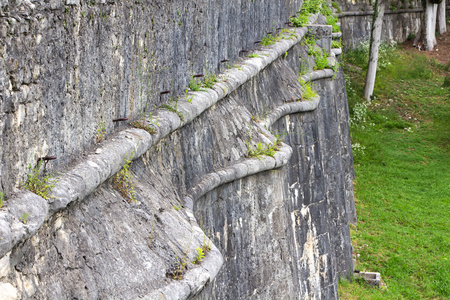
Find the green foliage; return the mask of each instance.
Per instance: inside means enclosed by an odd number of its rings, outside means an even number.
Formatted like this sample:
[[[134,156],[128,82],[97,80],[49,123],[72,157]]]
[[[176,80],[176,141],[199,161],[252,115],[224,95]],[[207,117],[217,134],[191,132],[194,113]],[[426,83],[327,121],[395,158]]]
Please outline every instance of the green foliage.
[[[368,41],[362,43],[357,49],[348,52],[343,56],[345,63],[354,65],[367,70],[368,61],[369,57],[369,52],[370,46]],[[391,61],[397,57],[396,52],[398,48],[395,43],[381,43],[379,50],[379,55],[377,67],[377,71],[387,68],[391,63]]]
[[[106,124],[105,122],[101,122],[97,125],[96,134],[96,142],[99,143],[103,140],[105,136],[107,131],[106,128]]]
[[[5,199],[4,194],[3,192],[2,192],[0,192],[0,210],[2,208],[4,203],[4,197]]]
[[[138,121],[133,122],[130,124],[134,127],[139,128],[145,130],[151,134],[156,134],[157,132],[155,128],[155,126],[159,126],[159,123],[157,118],[153,118],[153,113],[150,113],[149,115],[149,119],[148,123],[150,124],[147,124],[145,117],[143,117]]]
[[[330,15],[326,17],[327,23],[327,25],[331,25],[332,27],[332,31],[333,33],[338,32],[340,32],[340,28],[338,24],[337,25],[338,21],[337,17],[335,17],[331,15]]]
[[[395,2],[390,2],[390,4],[389,9],[393,11],[397,10],[398,9]]]
[[[191,89],[193,91],[203,91],[201,82],[192,76],[191,77],[189,81],[189,89]]]
[[[212,89],[213,88],[215,83],[218,82],[217,76],[214,74],[209,74],[204,77],[203,85],[202,85],[203,87]]]
[[[261,57],[259,55],[255,53],[252,53],[248,55],[248,57],[252,58]]]
[[[308,37],[307,35],[304,40],[303,44],[308,46],[308,50],[309,54],[313,56],[315,59],[315,63],[314,70],[320,70],[326,68],[328,65],[328,54],[324,52],[320,48],[315,45],[317,41],[312,37]]]
[[[275,144],[268,143],[264,144],[260,142],[257,143],[256,147],[252,146],[247,140],[246,143],[248,151],[248,157],[257,157],[261,155],[264,155],[274,157],[275,154],[278,150],[278,146]]]
[[[417,34],[411,33],[409,33],[407,37],[407,40],[411,40],[415,39],[416,35]]]
[[[305,0],[303,3],[302,8],[300,13],[295,16],[290,18],[290,22],[296,27],[303,27],[307,25],[309,21],[310,15],[313,14],[319,13],[320,11],[325,15],[330,15],[331,13],[332,12],[328,9],[330,8],[325,5],[324,4],[322,9],[322,4],[323,0]]]
[[[214,74],[208,74],[204,77],[203,81],[199,79],[195,79],[192,75],[189,82],[189,88],[193,91],[204,91],[204,88],[213,88],[215,83],[218,82],[217,76]]]
[[[188,88],[186,88],[185,93],[186,100],[188,103],[192,103],[192,101],[194,97],[194,95],[189,95],[188,92]]]
[[[331,2],[332,8],[333,6],[334,10],[335,8],[337,13],[341,13],[341,10],[338,4],[339,3],[333,2]]]
[[[290,19],[291,24],[292,23],[294,27],[304,27],[308,24],[310,15],[307,13],[302,13],[294,17],[291,17]]]
[[[49,199],[50,198],[49,194],[51,190],[55,187],[55,182],[54,178],[50,174],[46,174],[44,169],[41,173],[41,168],[43,164],[43,160],[39,160],[34,169],[30,164],[28,168],[29,172],[28,177],[26,183],[24,184],[24,188],[32,192],[45,199]]]
[[[320,12],[322,6],[322,2],[325,0],[305,0],[303,3],[302,8],[302,12],[305,11],[310,14],[315,14]]]
[[[280,38],[280,37],[275,35],[269,34],[267,34],[267,35],[263,37],[261,41],[261,45],[265,46],[269,46],[274,44],[281,39]]]
[[[24,224],[28,223],[27,222],[28,216],[29,218],[29,213],[24,213],[20,218],[19,216],[19,220]]]
[[[163,108],[178,115],[178,116],[183,123],[184,119],[184,116],[182,112],[178,110],[178,105],[179,97],[175,99],[173,98],[170,99],[170,103],[161,105],[160,108]]]
[[[447,75],[444,80],[444,82],[442,86],[446,88],[449,88],[450,86],[450,75]]]
[[[328,67],[328,54],[324,52],[314,52],[315,59],[315,63],[314,70],[320,70],[324,69]]]
[[[204,250],[203,247],[197,247],[197,255],[194,261],[193,260],[193,264],[195,264],[201,262],[202,260],[205,256]]]
[[[178,206],[174,206],[174,209],[178,211],[182,208],[182,206],[180,203]]]
[[[391,64],[377,73],[375,92],[376,98],[369,103],[362,99],[365,71],[352,65],[344,65],[352,91],[347,84],[348,95],[357,94],[349,105],[353,121],[350,129],[356,174],[355,189],[358,218],[358,226],[351,229],[352,241],[357,257],[357,269],[379,272],[388,289],[374,289],[360,282],[340,282],[339,293],[341,299],[447,299],[450,295],[450,238],[448,231],[450,188],[449,190],[450,143],[447,132],[450,132],[450,115],[449,90],[441,88],[446,73],[434,65],[425,56],[396,49]]]
[[[303,89],[302,98],[304,100],[311,100],[319,95],[317,93],[312,87],[312,83],[310,82],[306,82],[302,79],[299,79],[299,81],[304,90]]]
[[[301,45],[307,46],[309,54],[312,54],[315,50],[315,46],[317,42],[317,41],[312,34],[307,34],[303,39]]]
[[[177,110],[177,106],[175,106],[167,104],[163,104],[162,106],[161,104],[161,108],[163,108],[167,110],[176,114],[177,114],[181,121],[184,121],[184,116],[182,112]]]
[[[114,187],[117,189],[124,199],[126,199],[130,203],[132,201],[136,202],[137,200],[136,198],[135,185],[132,179],[131,170],[131,161],[133,154],[132,152],[125,160],[124,166],[122,168],[114,177],[113,182]]]
[[[326,2],[327,1],[323,1],[322,6],[320,11],[323,16],[328,17],[328,16],[332,16],[333,13],[330,7]]]
[[[333,40],[331,46],[331,48],[342,48],[342,44],[341,40],[337,41],[338,40]]]

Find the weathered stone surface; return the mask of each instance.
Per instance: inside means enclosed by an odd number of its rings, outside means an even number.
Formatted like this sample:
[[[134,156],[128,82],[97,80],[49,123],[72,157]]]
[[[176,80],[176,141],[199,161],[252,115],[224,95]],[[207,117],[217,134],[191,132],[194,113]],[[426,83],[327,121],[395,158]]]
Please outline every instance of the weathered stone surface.
[[[303,91],[296,76],[301,67],[313,64],[304,47],[297,44],[307,30],[299,29],[292,37],[258,52],[259,58],[241,60],[242,66],[225,72],[216,88],[195,93],[191,103],[180,101],[179,107],[187,119],[165,109],[153,110],[159,122],[155,136],[135,128],[123,130],[101,143],[100,147],[63,172],[48,204],[39,197],[34,200],[38,204],[29,225],[14,221],[24,211],[23,200],[12,200],[0,216],[0,227],[21,233],[3,248],[0,281],[14,297],[45,299],[90,299],[107,298],[179,299],[276,298],[337,298],[337,278],[351,273],[351,249],[348,230],[348,215],[354,212],[351,184],[352,167],[344,83],[340,72],[333,81],[329,70],[314,72],[308,76],[320,90],[320,99],[315,99],[312,106],[300,102],[286,103],[298,98]],[[99,74],[119,74],[120,87],[115,87],[111,78],[112,88],[105,92],[111,94],[124,87],[128,94],[118,98],[127,100],[110,111],[128,112],[135,92],[133,85],[139,78],[140,65],[124,68],[126,75],[117,71],[89,74],[84,86],[95,94]],[[121,168],[129,154],[134,160],[131,168],[138,202],[129,204],[114,188],[109,178]],[[119,17],[118,24],[139,31],[131,17],[139,14],[142,7],[111,3],[86,7],[81,8],[96,9],[103,13],[103,9],[112,8],[129,13]],[[273,157],[247,158],[248,145],[273,143],[277,132],[287,136]],[[164,49],[157,61],[166,67],[150,82],[174,78],[173,66]],[[256,21],[264,18],[263,12],[280,10],[279,3],[261,2]],[[200,264],[193,264],[197,248],[210,243],[211,249]],[[321,45],[328,52],[331,39],[329,26],[317,26],[323,37]],[[110,51],[91,45],[92,40],[85,46],[95,53],[82,59],[98,59]],[[95,111],[97,101],[87,108],[87,124],[98,121]],[[46,15],[62,9],[64,2],[55,1],[42,11]],[[264,118],[270,115],[273,134],[255,121],[256,117]],[[232,42],[224,31],[211,51],[219,50],[224,40]],[[172,278],[185,262],[187,270],[179,281]],[[120,51],[129,51],[128,60],[134,55],[129,44],[119,46]],[[71,145],[75,154],[87,144]],[[209,7],[210,13],[215,14],[210,3],[199,6],[199,10]],[[85,106],[90,92],[83,91],[82,101]],[[281,114],[275,113],[287,103],[290,107]],[[87,73],[74,70],[80,79]],[[55,113],[61,112],[61,106],[54,105]],[[256,4],[241,4],[251,10]],[[121,62],[134,65],[132,59]],[[170,25],[164,21],[155,26]],[[64,120],[52,127],[66,124]],[[137,36],[126,37],[137,41]],[[70,16],[73,10],[64,10]]]
[[[301,5],[301,0],[243,1],[238,4],[232,1],[164,1],[72,1],[61,0],[32,2],[6,0],[1,2],[0,35],[0,136],[0,189],[9,194],[25,179],[28,165],[34,165],[39,157],[54,155],[59,158],[49,164],[49,168],[61,170],[78,158],[81,152],[93,146],[97,129],[101,122],[105,123],[109,135],[121,125],[112,122],[114,118],[128,117],[135,120],[144,106],[157,107],[184,92],[191,74],[216,73],[222,60],[229,59],[232,66],[242,49],[253,50],[255,46],[254,42],[263,38],[266,33],[284,25],[288,19]],[[160,97],[160,91],[171,90],[171,94]]]

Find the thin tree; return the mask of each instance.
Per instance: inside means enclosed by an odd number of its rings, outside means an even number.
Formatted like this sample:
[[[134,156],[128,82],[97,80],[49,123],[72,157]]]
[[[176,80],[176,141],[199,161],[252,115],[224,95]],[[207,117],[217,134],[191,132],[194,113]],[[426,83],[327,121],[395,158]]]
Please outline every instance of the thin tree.
[[[442,0],[440,4],[438,4],[437,19],[438,26],[437,30],[440,35],[441,35],[447,32],[446,23],[446,1]]]
[[[432,51],[435,46],[437,45],[437,41],[435,36],[437,7],[442,0],[422,0],[422,4],[426,12],[422,14],[421,29],[414,42],[414,46],[416,46],[419,50]]]
[[[369,59],[365,85],[364,92],[364,96],[369,102],[373,93],[376,75],[380,44],[381,42],[381,36],[383,20],[385,8],[385,0],[375,0],[373,18],[370,39]]]

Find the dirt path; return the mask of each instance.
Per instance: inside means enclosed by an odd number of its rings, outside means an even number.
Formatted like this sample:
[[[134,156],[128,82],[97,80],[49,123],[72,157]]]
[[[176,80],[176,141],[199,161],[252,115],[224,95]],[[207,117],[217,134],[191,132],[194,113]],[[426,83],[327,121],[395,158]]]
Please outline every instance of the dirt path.
[[[443,34],[444,35],[437,36],[437,41],[438,45],[435,47],[433,51],[422,51],[426,56],[430,58],[434,58],[441,63],[445,65],[445,64],[450,63],[450,25],[447,23],[447,33]],[[413,47],[413,40],[408,40],[400,46],[409,51],[419,51]]]

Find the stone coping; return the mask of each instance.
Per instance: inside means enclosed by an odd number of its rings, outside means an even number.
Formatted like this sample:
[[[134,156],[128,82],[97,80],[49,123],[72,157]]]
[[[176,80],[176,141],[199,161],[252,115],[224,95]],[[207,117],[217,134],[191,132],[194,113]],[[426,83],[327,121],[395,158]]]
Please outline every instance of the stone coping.
[[[332,37],[333,39],[337,39],[341,37],[342,36],[342,32],[334,32],[336,33],[332,33]]]
[[[338,14],[338,18],[349,17],[364,16],[368,16],[373,15],[374,11],[345,11],[347,12],[342,12]],[[404,9],[390,10],[386,10],[384,14],[387,15],[393,14],[414,13],[419,13],[424,12],[424,8],[414,8],[412,9]]]
[[[331,50],[332,54],[333,52],[335,56],[341,55],[342,53],[342,49],[340,48],[332,48]]]

